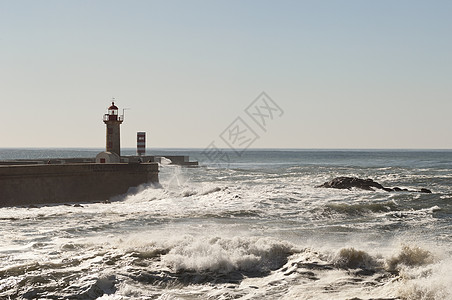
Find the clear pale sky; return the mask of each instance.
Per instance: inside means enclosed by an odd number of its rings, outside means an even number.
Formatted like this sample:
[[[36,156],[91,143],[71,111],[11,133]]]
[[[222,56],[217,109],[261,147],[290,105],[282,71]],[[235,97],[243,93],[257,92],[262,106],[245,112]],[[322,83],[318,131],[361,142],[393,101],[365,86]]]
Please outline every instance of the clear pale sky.
[[[0,1],[0,100],[2,115],[0,147],[105,147],[105,126],[101,120],[113,96],[120,109],[128,108],[122,128],[122,147],[135,147],[136,131],[147,131],[147,147],[205,147],[214,140],[219,147],[227,147],[218,136],[239,116],[261,136],[251,147],[288,148],[452,148],[452,1],[361,1],[252,1],[111,1],[47,1]],[[267,131],[261,131],[243,111],[264,90],[285,113],[269,121]]]

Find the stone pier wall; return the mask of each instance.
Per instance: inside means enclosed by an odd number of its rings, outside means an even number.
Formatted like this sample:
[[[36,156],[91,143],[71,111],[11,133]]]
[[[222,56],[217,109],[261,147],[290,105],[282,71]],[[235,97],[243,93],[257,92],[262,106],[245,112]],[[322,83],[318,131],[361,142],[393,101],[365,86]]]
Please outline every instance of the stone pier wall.
[[[76,202],[104,201],[114,196],[126,193],[130,187],[136,187],[143,183],[158,182],[158,163],[128,164],[106,164],[80,163],[78,164],[42,165],[0,166],[0,207],[53,203]]]

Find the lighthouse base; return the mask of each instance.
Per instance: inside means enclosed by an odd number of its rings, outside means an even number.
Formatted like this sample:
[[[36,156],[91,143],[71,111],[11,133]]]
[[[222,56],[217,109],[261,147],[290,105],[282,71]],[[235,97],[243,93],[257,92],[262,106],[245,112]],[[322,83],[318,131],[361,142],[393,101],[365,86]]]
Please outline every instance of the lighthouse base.
[[[0,166],[0,207],[55,203],[105,201],[114,196],[126,193],[131,187],[135,187],[145,183],[158,183],[158,163],[128,164],[124,163],[106,164],[78,163],[76,164],[46,165],[18,165]]]

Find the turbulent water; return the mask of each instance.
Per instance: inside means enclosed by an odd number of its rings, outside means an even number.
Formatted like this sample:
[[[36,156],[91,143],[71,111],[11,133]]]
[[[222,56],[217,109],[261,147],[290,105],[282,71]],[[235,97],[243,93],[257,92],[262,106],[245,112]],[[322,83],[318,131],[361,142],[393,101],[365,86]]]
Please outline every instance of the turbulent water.
[[[142,186],[112,200],[110,204],[55,205],[36,208],[16,207],[0,209],[0,299],[452,299],[452,151],[377,151],[273,150],[247,151],[240,157],[230,151],[230,163],[217,164],[203,155],[201,150],[162,151],[157,153],[189,155],[201,163],[200,168],[182,168],[165,164],[160,169],[160,185]],[[354,176],[373,179],[388,187],[430,188],[434,193],[397,192],[323,189],[314,187],[337,176]],[[95,156],[96,150],[2,149],[0,159],[48,157]]]

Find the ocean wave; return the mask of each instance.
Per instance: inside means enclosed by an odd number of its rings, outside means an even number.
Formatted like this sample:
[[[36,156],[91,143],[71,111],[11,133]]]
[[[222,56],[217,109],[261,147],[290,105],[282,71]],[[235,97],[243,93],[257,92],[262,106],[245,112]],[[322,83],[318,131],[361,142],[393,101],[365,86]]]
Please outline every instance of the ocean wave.
[[[372,298],[387,299],[447,299],[451,296],[450,255],[441,256],[438,252],[416,244],[404,245],[381,254],[379,248],[340,247],[336,249],[330,244],[325,242],[322,247],[305,247],[282,240],[266,237],[241,237],[176,235],[170,236],[163,234],[159,236],[154,234],[117,237],[103,240],[93,238],[75,243],[63,243],[60,247],[60,261],[45,263],[32,262],[13,266],[0,270],[0,297],[56,298],[99,299],[121,299],[158,298],[164,295],[168,300],[189,297],[211,299],[234,299],[246,296],[250,299],[323,299],[344,299],[361,298],[365,294]],[[58,284],[51,278],[59,278]]]
[[[385,213],[386,215],[391,217],[400,219],[401,218],[410,218],[432,216],[433,213],[441,210],[441,207],[440,207],[436,205],[431,207],[426,208],[406,210],[402,210],[393,212],[393,211]]]
[[[196,195],[200,195],[202,196],[217,192],[221,191],[223,189],[219,187],[212,187],[205,190],[198,191],[196,190],[184,190],[182,191],[182,195],[183,197],[187,197]]]
[[[363,203],[355,204],[339,203],[335,203],[327,204],[326,207],[328,209],[341,214],[354,215],[360,215],[372,213],[377,213],[395,211],[400,207],[393,201],[386,201],[388,202],[374,203]]]
[[[362,269],[374,269],[380,266],[379,262],[373,257],[366,252],[361,250],[357,250],[354,248],[343,248],[334,256],[333,261],[333,265],[340,268],[353,269],[361,268]]]
[[[433,254],[429,251],[416,246],[403,245],[401,250],[399,254],[390,258],[386,262],[386,270],[393,272],[399,272],[402,267],[413,267],[426,265],[434,263],[436,259]]]
[[[452,277],[449,270],[452,265],[450,257],[441,259],[431,251],[415,245],[403,245],[392,255],[384,255],[356,249],[352,247],[340,249],[331,253],[323,251],[306,251],[298,255],[294,255],[287,265],[293,266],[285,274],[297,277],[299,282],[303,282],[301,286],[291,285],[280,299],[332,299],[332,294],[334,299],[361,299],[364,294],[373,299],[433,300],[452,299]]]
[[[220,238],[198,239],[189,238],[183,241],[162,258],[163,262],[171,267],[174,271],[179,272],[186,270],[190,270],[200,272],[228,273],[234,271],[241,271],[249,273],[262,274],[278,268],[285,264],[288,256],[295,252],[293,246],[285,242],[278,241],[268,238],[240,238]]]

